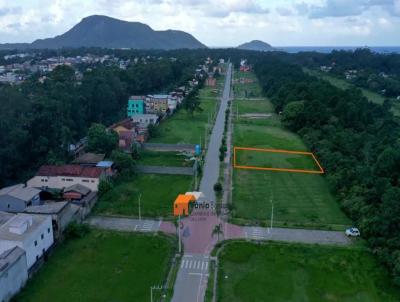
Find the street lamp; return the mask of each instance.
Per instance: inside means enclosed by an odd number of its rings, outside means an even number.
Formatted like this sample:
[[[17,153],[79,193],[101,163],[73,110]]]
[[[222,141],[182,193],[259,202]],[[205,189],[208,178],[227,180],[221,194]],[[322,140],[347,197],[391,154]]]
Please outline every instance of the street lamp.
[[[141,202],[140,204],[141,200],[141,194],[142,196],[141,192],[139,195],[138,202],[138,207],[139,219],[141,222]]]

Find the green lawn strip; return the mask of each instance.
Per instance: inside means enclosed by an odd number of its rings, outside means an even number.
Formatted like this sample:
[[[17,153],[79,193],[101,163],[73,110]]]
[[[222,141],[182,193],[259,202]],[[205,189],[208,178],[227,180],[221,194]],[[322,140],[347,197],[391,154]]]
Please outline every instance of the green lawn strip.
[[[26,286],[14,301],[55,301],[59,302],[68,301],[103,302],[116,301],[150,301],[150,286],[157,285],[163,285],[169,268],[169,264],[174,251],[173,239],[165,236],[123,233],[95,230],[93,229],[81,239],[69,239],[56,248],[54,254],[50,256],[49,260],[33,278],[29,280]]]
[[[233,186],[232,199],[234,208],[231,217],[233,222],[242,224],[251,223],[268,223],[271,215],[271,206],[270,199],[273,198],[274,206],[274,225],[279,226],[342,230],[352,222],[341,211],[337,202],[332,195],[323,176],[315,174],[233,169]],[[282,128],[277,116],[275,124],[256,123],[252,121],[234,120],[233,145],[239,147],[244,147],[278,149],[297,151],[309,151],[299,136]],[[246,154],[254,157],[244,161],[238,158],[240,165],[244,162],[254,163],[258,165],[271,165],[277,167],[300,169],[305,167],[309,168],[316,164],[308,157],[295,158],[276,155],[265,156],[251,152]],[[244,100],[242,106],[246,106]],[[253,106],[250,102],[249,108]]]
[[[244,150],[240,149],[236,151],[236,164],[242,166],[249,166],[261,168],[280,168],[302,170],[318,171],[320,170],[315,161],[311,155],[282,153],[268,152],[249,150]]]
[[[178,152],[167,152],[145,151],[141,151],[140,154],[140,158],[136,163],[140,165],[161,166],[186,167],[192,167],[194,163],[184,156]]]
[[[112,189],[100,198],[94,210],[95,214],[112,215],[117,215],[138,216],[138,203],[140,193],[141,195],[141,215],[145,217],[168,217],[172,216],[172,209],[173,203],[178,195],[192,190],[193,180],[192,176],[176,175],[166,175],[144,174],[139,174],[130,180],[118,181]]]
[[[158,135],[150,140],[149,143],[164,143],[175,144],[180,143],[199,144],[201,138],[203,143],[205,130],[207,126],[208,121],[212,122],[212,117],[214,116],[217,106],[217,100],[201,99],[201,108],[204,110],[200,112],[196,112],[191,116],[186,110],[182,109],[166,120],[161,122],[157,129]]]
[[[217,301],[242,302],[265,301],[272,302],[291,301],[296,302],[300,301],[319,302],[324,301],[357,302],[400,301],[400,291],[392,285],[389,277],[384,269],[379,265],[374,257],[366,250],[313,245],[271,243],[265,244],[257,244],[242,242],[231,242],[224,247],[220,254],[219,261]]]

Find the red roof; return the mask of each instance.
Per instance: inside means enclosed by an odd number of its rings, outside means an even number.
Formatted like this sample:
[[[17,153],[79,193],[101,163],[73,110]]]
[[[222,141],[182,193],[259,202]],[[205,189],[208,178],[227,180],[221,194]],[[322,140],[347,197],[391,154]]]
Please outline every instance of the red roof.
[[[42,165],[39,169],[36,176],[63,176],[80,177],[95,178],[99,178],[102,172],[102,169],[97,167],[83,167],[79,165],[64,165],[60,166],[48,165]]]

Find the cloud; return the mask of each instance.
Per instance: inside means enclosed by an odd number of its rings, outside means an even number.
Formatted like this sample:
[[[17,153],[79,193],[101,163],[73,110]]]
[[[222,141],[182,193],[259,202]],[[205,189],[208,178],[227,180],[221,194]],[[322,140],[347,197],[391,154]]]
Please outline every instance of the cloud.
[[[319,5],[310,5],[303,2],[297,5],[296,8],[299,14],[305,14],[312,18],[339,17],[356,16],[361,15],[370,10],[374,8],[379,8],[387,13],[396,14],[396,9],[399,5],[400,0],[326,0],[323,4]]]
[[[20,7],[5,7],[1,8],[0,6],[0,17],[2,16],[11,15],[20,14],[22,12],[22,8]]]

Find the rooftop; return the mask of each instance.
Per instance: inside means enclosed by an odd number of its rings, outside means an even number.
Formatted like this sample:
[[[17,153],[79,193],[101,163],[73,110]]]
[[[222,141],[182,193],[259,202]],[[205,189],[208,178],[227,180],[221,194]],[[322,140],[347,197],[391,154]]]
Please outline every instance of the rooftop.
[[[33,232],[48,219],[49,215],[38,215],[20,214],[15,215],[4,224],[0,228],[0,240],[18,241],[22,241],[27,237]],[[28,227],[21,233],[13,232],[9,229],[21,228],[24,224]]]
[[[41,191],[35,188],[26,187],[24,184],[17,184],[17,185],[6,187],[0,190],[0,196],[4,195],[8,195],[25,201],[29,201],[34,197],[40,193]]]
[[[87,153],[85,153],[77,158],[72,162],[75,164],[96,164],[104,159],[105,155],[105,154]]]
[[[99,178],[102,173],[102,169],[97,167],[85,167],[78,165],[64,165],[60,166],[50,165],[42,165],[39,169],[36,176],[61,176],[80,177],[95,178]]]
[[[4,212],[0,211],[0,227],[4,224],[10,219],[14,216],[15,216],[15,214],[7,213],[9,212]]]
[[[27,207],[24,211],[25,213],[36,214],[57,214],[61,211],[67,206],[68,202],[67,201],[64,201],[60,202],[53,202],[45,203],[44,205],[32,206]]]
[[[87,195],[91,190],[85,186],[80,184],[75,184],[69,187],[64,190],[64,193],[71,192],[77,192],[83,195]]]
[[[112,161],[100,161],[96,166],[96,167],[105,168],[111,168],[113,166],[114,162]]]
[[[0,276],[2,276],[2,274],[8,270],[8,268],[12,266],[12,264],[16,262],[25,252],[24,250],[17,246],[13,248],[5,251],[1,254],[0,255]]]

